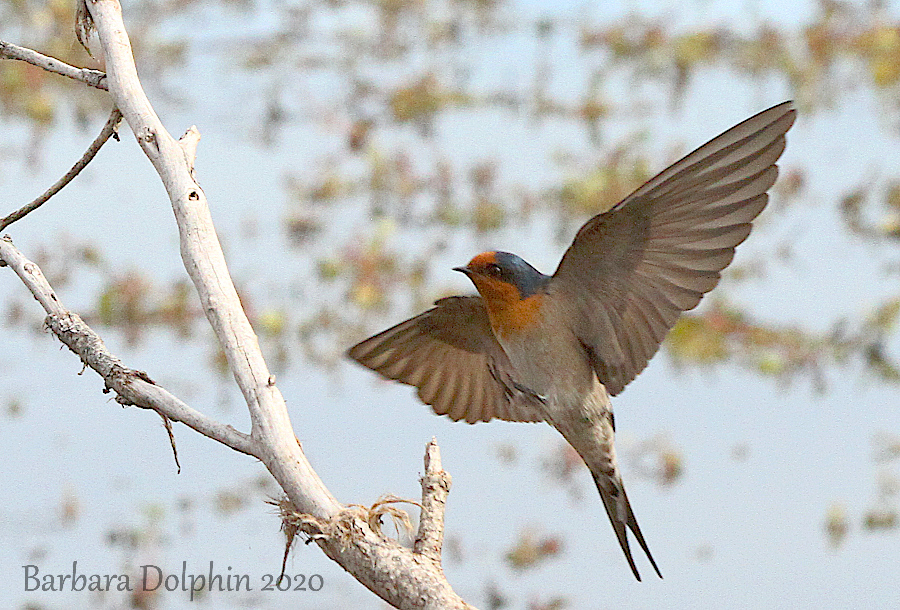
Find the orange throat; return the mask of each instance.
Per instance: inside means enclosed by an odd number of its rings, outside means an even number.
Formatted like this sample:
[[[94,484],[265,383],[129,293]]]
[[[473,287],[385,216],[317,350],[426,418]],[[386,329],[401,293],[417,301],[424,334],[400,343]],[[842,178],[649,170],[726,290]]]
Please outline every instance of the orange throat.
[[[510,336],[527,332],[536,327],[540,322],[541,312],[545,294],[538,293],[523,299],[518,289],[513,285],[484,278],[477,278],[475,283],[484,301],[493,331],[497,336],[506,338]]]

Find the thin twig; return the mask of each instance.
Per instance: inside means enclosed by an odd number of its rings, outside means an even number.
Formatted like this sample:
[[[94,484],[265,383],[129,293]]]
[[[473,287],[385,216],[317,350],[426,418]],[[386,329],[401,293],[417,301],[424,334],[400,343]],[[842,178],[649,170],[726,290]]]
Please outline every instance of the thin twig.
[[[181,467],[178,455],[176,443],[170,419],[164,414],[157,411],[162,419],[168,435],[173,453],[174,460],[177,467],[177,474],[181,474]]]
[[[84,154],[67,173],[54,184],[43,194],[25,206],[0,220],[0,231],[4,230],[9,225],[22,218],[42,205],[63,188],[81,172],[91,161],[103,145],[110,137],[115,135],[118,140],[117,129],[122,116],[118,108],[113,108],[106,124]]]
[[[97,89],[108,90],[105,73],[100,71],[86,68],[78,68],[60,60],[17,45],[0,40],[0,58],[4,58],[22,61],[36,66],[48,71],[77,80]]]
[[[15,271],[48,314],[44,322],[64,344],[80,357],[83,362],[103,377],[107,391],[112,390],[118,395],[116,399],[120,404],[150,409],[167,418],[183,423],[196,431],[237,451],[256,457],[258,453],[257,445],[250,437],[193,409],[151,380],[146,373],[125,367],[120,359],[109,352],[102,340],[77,314],[67,311],[37,265],[29,260],[17,250],[8,236],[3,236],[0,240],[0,259]]]

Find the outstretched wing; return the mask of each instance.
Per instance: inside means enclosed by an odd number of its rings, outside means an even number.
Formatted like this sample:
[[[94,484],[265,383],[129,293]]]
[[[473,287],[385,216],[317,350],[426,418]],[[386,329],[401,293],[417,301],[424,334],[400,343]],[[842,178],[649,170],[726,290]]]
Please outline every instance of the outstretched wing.
[[[768,203],[767,191],[777,179],[777,161],[785,147],[785,135],[797,116],[789,101],[759,113],[722,134],[658,174],[609,211],[592,218],[579,231],[548,286],[551,295],[558,295],[558,305],[566,310],[574,332],[587,350],[599,379],[613,396],[619,392],[644,368],[682,312],[696,307],[702,296],[718,284],[721,271],[732,261],[736,247],[750,234],[751,223]]]
[[[365,340],[349,349],[347,353],[350,358],[390,379],[415,386],[422,401],[432,406],[435,413],[471,423],[497,418],[509,421],[534,422],[543,420],[537,405],[537,398],[515,382],[513,366],[494,336],[481,298],[476,296],[457,296],[439,299],[433,308]]]

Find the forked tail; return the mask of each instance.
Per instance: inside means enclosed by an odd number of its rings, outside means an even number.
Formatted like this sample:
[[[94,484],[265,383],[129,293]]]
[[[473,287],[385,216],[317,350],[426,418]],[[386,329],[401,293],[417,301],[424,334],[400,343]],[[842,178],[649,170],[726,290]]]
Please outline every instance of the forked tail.
[[[647,556],[658,576],[662,578],[661,572],[652,556],[629,503],[621,478],[616,474],[609,476],[592,472],[594,480],[621,547],[632,571],[637,580],[642,580],[637,569],[628,543],[626,526],[630,529]]]

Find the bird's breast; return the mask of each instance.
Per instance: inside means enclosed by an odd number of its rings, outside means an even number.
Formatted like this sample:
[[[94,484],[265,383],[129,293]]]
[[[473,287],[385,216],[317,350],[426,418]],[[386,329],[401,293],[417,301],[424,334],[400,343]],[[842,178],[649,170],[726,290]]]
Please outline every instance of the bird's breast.
[[[495,333],[499,338],[514,337],[518,335],[529,335],[542,329],[544,321],[544,302],[546,297],[542,292],[523,299],[504,300],[504,302],[492,302],[488,299],[488,311],[492,327]]]
[[[553,403],[579,403],[590,390],[593,378],[593,372],[584,349],[574,335],[558,316],[550,301],[543,295],[535,295],[519,302],[517,311],[502,317],[491,316],[491,322],[495,335],[509,358],[516,372],[516,381]]]

